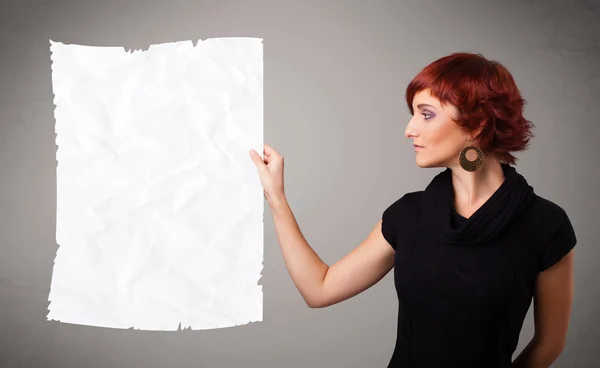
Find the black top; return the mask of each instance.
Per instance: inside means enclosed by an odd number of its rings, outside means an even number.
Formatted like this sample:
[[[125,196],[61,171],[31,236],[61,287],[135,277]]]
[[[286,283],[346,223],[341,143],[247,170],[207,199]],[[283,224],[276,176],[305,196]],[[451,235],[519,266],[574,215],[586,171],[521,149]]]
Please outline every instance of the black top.
[[[503,164],[505,180],[495,193],[468,220],[454,210],[454,195],[450,168],[435,176],[425,190],[405,194],[385,210],[382,217],[382,234],[396,251],[394,277],[399,304],[396,346],[388,367],[483,367],[490,368],[511,366],[512,356],[517,346],[520,332],[534,293],[536,275],[556,263],[574,247],[577,241],[567,214],[561,207],[537,195],[524,178],[511,166]]]

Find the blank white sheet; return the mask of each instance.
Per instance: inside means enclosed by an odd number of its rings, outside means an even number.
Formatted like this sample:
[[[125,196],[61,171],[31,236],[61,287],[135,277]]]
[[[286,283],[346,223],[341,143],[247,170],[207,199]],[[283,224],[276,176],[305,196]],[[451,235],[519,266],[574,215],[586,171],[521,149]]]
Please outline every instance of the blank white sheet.
[[[91,326],[148,330],[209,329],[228,327],[262,321],[263,295],[259,280],[263,266],[263,192],[255,167],[248,154],[250,148],[263,152],[263,39],[230,37],[160,44],[150,46],[147,50],[127,51],[123,48],[71,45],[50,41],[57,149],[57,210],[56,239],[58,247],[52,274],[48,320]]]

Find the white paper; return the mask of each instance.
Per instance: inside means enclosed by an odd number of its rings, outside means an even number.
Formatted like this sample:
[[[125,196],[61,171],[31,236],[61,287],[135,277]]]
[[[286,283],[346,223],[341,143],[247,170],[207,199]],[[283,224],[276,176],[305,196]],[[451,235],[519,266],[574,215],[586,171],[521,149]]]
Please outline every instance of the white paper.
[[[202,329],[221,328],[262,321],[263,295],[259,281],[263,265],[263,189],[248,152],[252,148],[262,153],[263,141],[263,57],[262,38],[218,38],[198,41],[195,47],[192,41],[153,45],[146,51],[127,51],[119,47],[94,47],[50,42],[55,110],[57,154],[57,213],[56,236],[58,248],[52,275],[48,320],[91,326],[153,330]]]

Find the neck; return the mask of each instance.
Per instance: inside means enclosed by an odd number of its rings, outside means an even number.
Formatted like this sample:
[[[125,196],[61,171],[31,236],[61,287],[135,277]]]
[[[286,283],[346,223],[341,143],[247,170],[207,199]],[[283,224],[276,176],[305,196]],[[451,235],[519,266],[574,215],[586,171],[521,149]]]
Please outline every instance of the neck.
[[[492,196],[492,195],[501,185],[505,179],[501,164],[495,157],[490,155],[485,157],[484,165],[478,170],[474,172],[469,172],[465,170],[458,164],[449,167],[452,171],[452,180],[454,191],[454,200],[455,208],[467,212],[472,212],[488,199]]]

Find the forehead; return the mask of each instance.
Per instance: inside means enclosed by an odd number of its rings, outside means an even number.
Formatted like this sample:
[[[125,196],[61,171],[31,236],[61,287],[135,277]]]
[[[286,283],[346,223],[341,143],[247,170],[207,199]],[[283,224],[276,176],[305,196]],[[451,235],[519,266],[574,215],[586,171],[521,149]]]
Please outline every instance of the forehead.
[[[438,99],[430,94],[429,90],[426,89],[416,93],[413,99],[413,106],[416,106],[415,107],[420,104],[428,104],[438,108],[442,108],[442,105]]]

